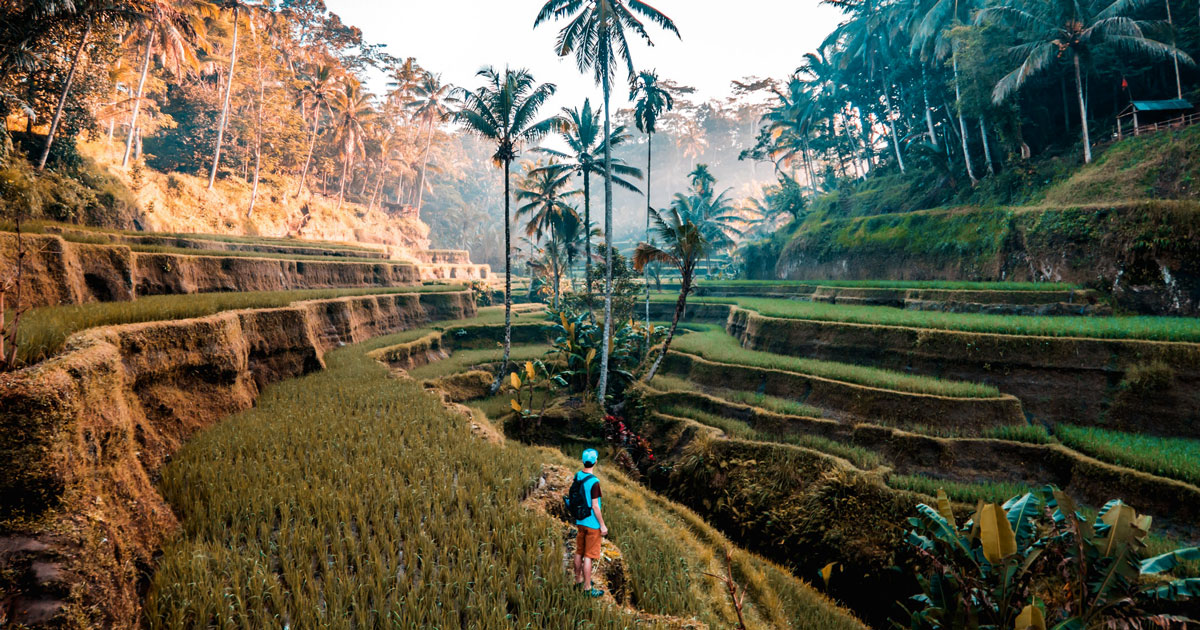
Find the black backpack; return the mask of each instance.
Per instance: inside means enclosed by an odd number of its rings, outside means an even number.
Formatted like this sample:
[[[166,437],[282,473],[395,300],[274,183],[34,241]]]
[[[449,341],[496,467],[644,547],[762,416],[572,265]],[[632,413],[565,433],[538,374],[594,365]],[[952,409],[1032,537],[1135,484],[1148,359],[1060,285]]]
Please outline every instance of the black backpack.
[[[575,521],[579,521],[589,518],[593,512],[590,499],[584,496],[584,484],[594,475],[588,474],[581,478],[576,477],[563,499],[568,516]]]

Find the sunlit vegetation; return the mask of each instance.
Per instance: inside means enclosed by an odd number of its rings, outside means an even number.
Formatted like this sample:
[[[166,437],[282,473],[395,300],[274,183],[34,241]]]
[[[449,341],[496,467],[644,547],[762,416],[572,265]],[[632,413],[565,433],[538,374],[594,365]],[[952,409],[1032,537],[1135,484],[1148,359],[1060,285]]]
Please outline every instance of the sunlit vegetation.
[[[724,399],[782,414],[818,418],[825,417],[825,412],[821,409],[792,400],[760,393],[720,388],[703,388],[691,381],[668,374],[659,374],[649,383],[656,389],[663,391],[703,391]]]
[[[410,375],[417,379],[432,379],[466,371],[476,366],[485,365],[493,368],[498,366],[503,356],[503,351],[500,347],[486,349],[464,350],[455,351],[448,359],[427,364],[410,370]],[[550,359],[551,346],[547,344],[537,344],[535,345],[514,345],[509,357],[510,361],[521,362],[537,359]]]
[[[735,338],[721,329],[690,333],[677,338],[674,348],[681,352],[697,355],[711,361],[787,371],[872,387],[907,392],[969,398],[988,398],[1001,396],[996,388],[988,385],[958,381],[943,380],[931,377],[908,374],[853,364],[794,357],[746,349],[740,346]]]
[[[283,307],[298,301],[369,295],[384,295],[419,292],[442,292],[458,289],[454,286],[433,285],[423,286],[384,288],[328,289],[258,292],[221,293],[151,296],[143,297],[135,301],[94,303],[32,309],[26,313],[19,331],[19,358],[22,363],[32,363],[43,360],[59,352],[69,336],[78,331],[99,326],[192,318],[238,309]]]
[[[570,464],[550,451],[510,443],[502,447],[475,439],[462,418],[449,413],[416,383],[388,378],[388,371],[363,353],[397,343],[409,335],[386,337],[328,354],[328,370],[269,388],[256,407],[208,431],[186,446],[165,470],[161,488],[183,521],[182,534],[165,548],[146,603],[150,627],[178,628],[218,618],[235,628],[277,624],[345,628],[384,624],[402,627],[557,628],[570,627],[623,628],[635,624],[628,611],[601,605],[573,593],[563,567],[561,535],[554,521],[518,506],[544,463]],[[622,524],[611,537],[623,549],[631,598],[643,612],[696,618],[711,625],[729,617],[728,600],[712,582],[697,579],[700,571],[710,571],[721,537],[694,515],[647,493],[610,468],[605,474],[608,519]],[[862,627],[779,568],[735,550],[749,613],[756,622],[776,626],[852,628]],[[227,475],[228,466],[237,465],[239,475]],[[649,618],[644,627],[666,627]]]
[[[1076,426],[1063,424],[1055,427],[1054,434],[1063,444],[1104,461],[1187,482],[1200,485],[1200,440],[1181,438],[1160,437],[1146,434],[1117,431],[1093,427]]]

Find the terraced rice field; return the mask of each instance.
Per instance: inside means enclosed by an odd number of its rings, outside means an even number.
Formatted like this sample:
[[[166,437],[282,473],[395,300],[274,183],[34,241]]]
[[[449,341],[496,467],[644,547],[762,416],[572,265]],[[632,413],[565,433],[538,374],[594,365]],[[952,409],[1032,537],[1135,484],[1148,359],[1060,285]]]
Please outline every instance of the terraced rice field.
[[[880,280],[701,280],[698,286],[743,287],[803,287],[816,286],[856,288],[910,289],[964,290],[977,291],[1059,291],[1080,289],[1076,284],[1055,282],[979,282],[931,280],[925,281]]]
[[[1053,433],[1063,444],[1101,460],[1194,484],[1200,485],[1200,440],[1161,437],[1150,435],[1108,430],[1102,428],[1058,425]]]
[[[18,339],[19,361],[26,364],[38,362],[59,352],[70,335],[81,330],[100,326],[193,318],[238,309],[283,307],[299,301],[369,295],[386,295],[402,293],[451,291],[460,288],[450,285],[420,286],[384,288],[316,289],[284,291],[192,294],[148,296],[130,302],[103,302],[32,309],[23,315]]]
[[[927,328],[971,332],[1037,336],[1196,342],[1200,341],[1200,319],[1190,318],[1139,316],[1105,317],[1071,317],[1000,315],[907,310],[880,306],[833,304],[782,299],[746,297],[734,298],[710,298],[698,297],[688,302],[734,304],[768,317]]]
[[[553,451],[514,444],[500,445],[476,439],[461,417],[448,412],[416,383],[389,378],[388,369],[365,356],[368,351],[398,343],[410,333],[341,349],[327,355],[328,370],[268,388],[257,407],[208,430],[184,448],[164,470],[161,488],[184,523],[180,536],[165,548],[146,601],[146,620],[154,628],[201,627],[220,620],[222,627],[577,628],[667,627],[664,619],[652,617],[637,622],[627,609],[602,605],[572,592],[562,562],[561,530],[551,518],[518,507],[544,462],[569,463]],[[694,618],[715,628],[729,624],[733,613],[719,584],[700,578],[700,571],[719,570],[714,552],[728,543],[696,516],[648,493],[613,470],[605,470],[614,540],[624,551],[630,601],[644,613]],[[735,568],[742,577],[748,616],[756,625],[858,629],[863,627],[775,565],[734,550]]]
[[[966,398],[993,398],[1002,395],[995,387],[982,384],[938,379],[933,377],[914,375],[853,364],[786,356],[746,349],[740,346],[736,339],[717,326],[710,326],[705,329],[677,337],[672,346],[672,350],[700,356],[711,361],[802,373],[807,375],[877,388],[907,392]]]

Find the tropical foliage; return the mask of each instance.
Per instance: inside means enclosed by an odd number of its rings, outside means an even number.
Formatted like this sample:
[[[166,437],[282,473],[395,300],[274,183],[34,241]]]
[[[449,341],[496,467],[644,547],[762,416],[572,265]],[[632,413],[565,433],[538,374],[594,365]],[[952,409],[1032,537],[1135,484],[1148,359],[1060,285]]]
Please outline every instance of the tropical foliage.
[[[1161,626],[1189,621],[1182,617],[1146,612],[1150,603],[1181,600],[1200,595],[1200,578],[1170,578],[1170,572],[1184,562],[1200,558],[1200,547],[1184,548],[1146,558],[1146,540],[1152,520],[1117,499],[1107,503],[1093,520],[1085,517],[1070,497],[1051,486],[1008,499],[1003,505],[980,502],[971,518],[959,527],[946,493],[939,492],[937,506],[918,505],[918,515],[909,519],[908,543],[925,565],[919,580],[922,593],[915,597],[909,628],[984,628],[1055,629]]]

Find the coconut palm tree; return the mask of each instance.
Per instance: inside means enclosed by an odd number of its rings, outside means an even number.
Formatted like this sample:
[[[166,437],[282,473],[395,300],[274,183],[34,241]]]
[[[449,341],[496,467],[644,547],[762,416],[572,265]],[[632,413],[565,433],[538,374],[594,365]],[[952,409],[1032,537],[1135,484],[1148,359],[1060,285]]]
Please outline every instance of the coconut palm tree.
[[[249,14],[264,10],[263,5],[248,3],[241,0],[216,0],[215,6],[221,10],[231,11],[233,28],[231,42],[230,55],[222,107],[210,176],[208,184],[208,190],[213,188],[219,166],[225,128],[227,123],[232,89],[236,67],[240,17],[244,14]]]
[[[669,17],[640,0],[547,0],[535,20],[534,27],[550,20],[569,19],[568,23],[559,33],[556,49],[558,56],[574,55],[580,72],[592,69],[595,81],[602,86],[604,102],[604,138],[611,137],[610,89],[616,64],[624,62],[629,77],[635,73],[626,32],[632,32],[648,43],[652,43],[641,17],[678,36],[678,29]],[[605,400],[612,328],[612,171],[611,144],[606,143],[604,148],[605,168],[605,243],[606,261],[605,310],[600,371],[596,397],[603,407]]]
[[[320,64],[307,73],[301,75],[298,92],[303,107],[311,107],[313,117],[306,157],[296,193],[297,198],[301,195],[305,187],[314,149],[319,132],[322,111],[330,111],[330,99],[334,91],[334,85],[336,77],[334,68],[330,65]]]
[[[636,128],[647,135],[646,206],[646,218],[645,235],[646,241],[650,242],[650,215],[652,210],[651,195],[652,139],[657,127],[659,117],[674,108],[674,100],[672,94],[660,84],[656,71],[641,71],[631,83],[630,100],[635,101],[634,118]],[[645,289],[645,307],[647,338],[650,334],[650,290],[648,278],[646,278]]]
[[[161,54],[164,68],[176,76],[182,76],[188,69],[199,70],[199,61],[194,50],[203,43],[204,22],[200,9],[206,6],[202,4],[191,5],[191,10],[181,10],[176,3],[168,0],[145,0],[144,17],[135,23],[135,32],[145,37],[144,57],[137,89],[133,102],[125,151],[122,160],[122,168],[127,166],[134,143],[138,119],[150,62],[156,50]]]
[[[673,316],[672,323],[659,355],[644,378],[648,383],[654,377],[668,351],[686,306],[686,301],[694,282],[696,265],[708,255],[710,246],[701,229],[689,216],[674,206],[664,211],[652,211],[652,232],[660,246],[645,242],[639,244],[634,252],[633,262],[635,270],[641,273],[649,263],[660,263],[670,265],[678,269],[681,275],[681,285]]]
[[[1149,38],[1142,29],[1147,23],[1129,17],[1130,13],[1145,3],[1140,0],[1010,0],[1007,5],[985,8],[976,15],[977,24],[991,20],[1010,25],[1023,42],[1013,47],[1012,52],[1021,62],[1019,66],[999,81],[993,90],[993,99],[998,104],[1021,88],[1029,77],[1042,71],[1058,59],[1069,57],[1073,71],[1080,116],[1084,161],[1090,163],[1092,156],[1088,126],[1087,106],[1083,88],[1082,65],[1090,61],[1097,50],[1108,46],[1158,59],[1174,58],[1189,64],[1193,63],[1190,57],[1173,46]]]
[[[918,52],[929,61],[943,61],[949,56],[953,71],[955,100],[965,165],[968,176],[972,184],[976,184],[978,180],[974,172],[969,149],[969,133],[963,112],[958,62],[957,46],[949,35],[950,28],[966,23],[981,4],[979,0],[921,0],[912,7],[918,13],[911,41],[911,51]],[[1047,0],[1046,4],[1058,3],[1062,0]]]
[[[590,204],[591,194],[590,180],[594,174],[604,174],[604,161],[598,157],[603,155],[606,145],[619,146],[625,143],[628,138],[623,125],[613,129],[608,142],[601,138],[601,113],[593,110],[589,99],[585,99],[582,108],[563,108],[561,118],[565,123],[558,133],[570,151],[564,152],[546,148],[534,149],[561,161],[541,168],[569,171],[582,178],[583,184],[584,213],[583,220],[587,232],[591,232]],[[641,179],[642,171],[628,165],[620,158],[613,157],[611,161],[613,171],[612,180],[614,184],[632,192],[640,192],[639,188],[625,177]],[[585,287],[591,292],[591,238],[585,241]],[[589,309],[591,304],[589,292]]]
[[[341,91],[336,92],[332,100],[332,109],[334,113],[333,129],[335,144],[339,145],[342,153],[342,170],[337,207],[340,209],[344,199],[348,173],[350,173],[355,156],[363,152],[365,139],[368,135],[367,125],[374,114],[369,95],[363,91],[357,81],[349,79],[344,82]]]
[[[422,206],[425,178],[435,125],[447,121],[457,103],[453,94],[454,86],[442,82],[439,74],[426,73],[413,88],[414,99],[406,105],[414,110],[415,118],[426,126],[426,139],[418,181],[418,192],[416,208],[418,214]]]
[[[63,112],[82,58],[96,26],[110,21],[135,22],[144,18],[154,0],[75,0],[62,2],[46,1],[37,3],[32,7],[34,15],[51,20],[60,20],[70,23],[81,21],[84,26],[78,43],[75,47],[70,66],[57,102],[42,152],[38,160],[37,171],[44,169],[62,119]],[[23,62],[10,54],[4,61],[4,68],[0,69],[0,75],[8,72],[9,68],[29,63],[35,59],[26,56]],[[25,53],[24,47],[18,46],[14,53]]]
[[[499,370],[491,388],[492,394],[499,389],[502,377],[506,373],[511,349],[511,273],[512,253],[510,211],[510,167],[524,145],[535,142],[563,125],[557,117],[538,121],[538,111],[556,91],[554,84],[538,84],[527,70],[505,70],[502,74],[490,66],[479,71],[478,75],[484,79],[484,85],[473,92],[460,88],[455,92],[462,103],[454,118],[473,134],[496,143],[497,149],[493,157],[493,163],[503,169],[504,191],[505,295],[505,335],[503,356]]]
[[[556,228],[562,221],[562,216],[575,210],[564,201],[582,193],[578,190],[569,190],[572,172],[545,168],[533,168],[519,184],[515,197],[518,202],[525,202],[516,210],[516,217],[527,216],[526,234],[540,242],[547,231],[550,236],[549,240],[553,246],[557,247],[558,243]],[[558,265],[559,257],[551,257],[552,266],[551,270],[554,280],[554,309],[558,308],[559,301],[560,269]],[[558,166],[552,162],[549,166]]]

